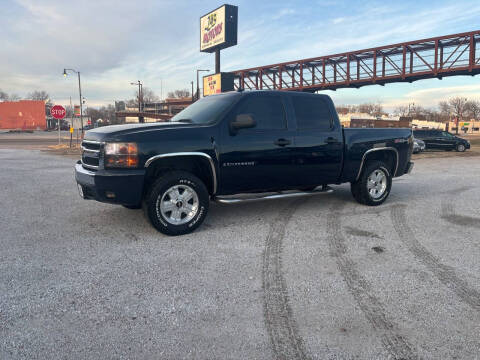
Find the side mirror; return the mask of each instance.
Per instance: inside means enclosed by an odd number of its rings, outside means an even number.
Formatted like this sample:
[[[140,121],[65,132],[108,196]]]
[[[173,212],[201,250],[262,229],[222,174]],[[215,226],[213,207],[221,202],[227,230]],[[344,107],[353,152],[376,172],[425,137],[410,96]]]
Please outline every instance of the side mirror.
[[[239,130],[241,129],[252,128],[256,126],[256,122],[251,114],[241,114],[237,115],[234,121],[230,123],[231,130],[235,133]]]

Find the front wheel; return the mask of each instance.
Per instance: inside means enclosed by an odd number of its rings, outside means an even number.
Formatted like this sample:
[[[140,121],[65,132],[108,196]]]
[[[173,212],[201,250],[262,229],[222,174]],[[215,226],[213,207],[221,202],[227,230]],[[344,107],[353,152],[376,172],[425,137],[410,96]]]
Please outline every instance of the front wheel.
[[[464,152],[466,150],[465,145],[461,144],[458,144],[456,147],[456,151],[459,152]]]
[[[371,206],[376,206],[382,204],[387,198],[390,192],[392,184],[392,176],[384,163],[380,161],[372,161],[367,163],[360,177],[357,181],[351,183],[351,190],[352,194],[356,200],[359,203]]]
[[[174,171],[159,178],[151,187],[145,201],[146,212],[153,226],[159,231],[164,234],[173,236],[187,234],[193,232],[204,220],[208,211],[209,205],[209,195],[207,189],[201,180],[192,174],[181,171]]]

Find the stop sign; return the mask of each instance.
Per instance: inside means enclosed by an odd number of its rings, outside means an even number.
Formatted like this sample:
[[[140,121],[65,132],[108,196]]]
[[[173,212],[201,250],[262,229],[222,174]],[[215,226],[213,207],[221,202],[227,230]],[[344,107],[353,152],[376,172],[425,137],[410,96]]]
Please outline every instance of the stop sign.
[[[66,114],[66,111],[64,107],[60,105],[56,105],[51,108],[51,115],[56,119],[61,119],[65,118]]]

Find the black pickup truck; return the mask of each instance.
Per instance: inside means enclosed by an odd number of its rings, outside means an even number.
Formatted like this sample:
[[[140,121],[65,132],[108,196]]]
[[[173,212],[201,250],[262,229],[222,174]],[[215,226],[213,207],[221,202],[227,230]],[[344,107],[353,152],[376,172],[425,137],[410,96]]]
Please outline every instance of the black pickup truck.
[[[171,122],[107,126],[88,131],[82,143],[82,160],[76,164],[75,175],[82,198],[123,205],[128,208],[139,208],[143,205],[153,226],[164,234],[175,235],[190,233],[200,225],[207,214],[210,200],[229,202],[267,197],[304,195],[325,190],[328,184],[351,183],[352,196],[360,203],[373,206],[383,203],[390,193],[393,178],[409,173],[414,165],[410,160],[413,144],[412,129],[393,128],[383,129],[342,129],[332,101],[328,96],[295,92],[265,91],[237,91],[206,97],[194,103],[172,118]]]

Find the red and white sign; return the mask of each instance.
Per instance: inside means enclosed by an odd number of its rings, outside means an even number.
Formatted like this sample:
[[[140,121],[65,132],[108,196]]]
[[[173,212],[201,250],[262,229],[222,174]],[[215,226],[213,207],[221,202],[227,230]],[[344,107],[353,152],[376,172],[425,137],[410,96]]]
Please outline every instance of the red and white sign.
[[[65,118],[66,114],[66,111],[64,107],[60,105],[56,105],[51,108],[51,114],[53,118],[57,119],[61,119]]]

